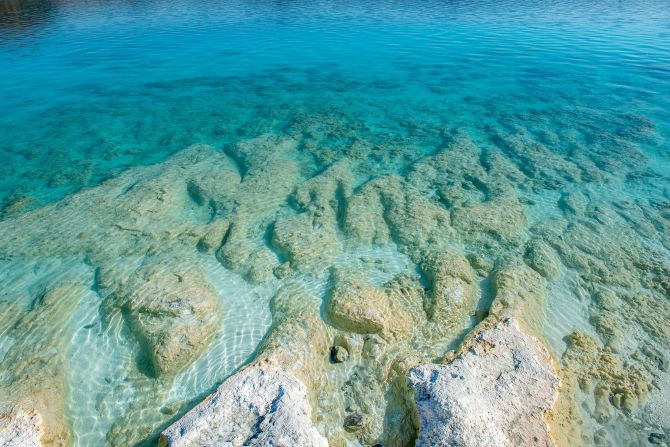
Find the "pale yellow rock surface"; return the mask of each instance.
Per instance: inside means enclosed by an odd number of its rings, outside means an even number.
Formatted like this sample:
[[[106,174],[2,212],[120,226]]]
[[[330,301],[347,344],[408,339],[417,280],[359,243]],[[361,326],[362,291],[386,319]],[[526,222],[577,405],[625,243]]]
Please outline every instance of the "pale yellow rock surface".
[[[368,284],[355,277],[355,272],[337,269],[332,272],[330,291],[326,306],[328,316],[335,326],[343,330],[359,333],[375,333],[387,336],[400,334],[410,330],[410,321],[400,308],[397,308],[384,291]]]
[[[217,295],[206,276],[205,272],[184,260],[180,264],[179,259],[147,257],[139,269],[132,273],[127,283],[115,291],[112,305],[122,311],[131,329],[142,345],[142,349],[150,362],[152,372],[157,376],[176,373],[185,366],[193,362],[210,342],[218,326],[221,314]]]

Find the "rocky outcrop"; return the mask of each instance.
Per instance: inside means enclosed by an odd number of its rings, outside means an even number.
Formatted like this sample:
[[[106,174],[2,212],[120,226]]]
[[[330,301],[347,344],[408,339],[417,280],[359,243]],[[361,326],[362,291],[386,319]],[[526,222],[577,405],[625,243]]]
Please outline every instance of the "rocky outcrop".
[[[264,263],[263,272],[271,271],[277,264],[277,260],[268,260],[268,253],[259,252],[272,225],[280,208],[302,179],[296,153],[297,142],[290,138],[279,138],[270,134],[265,134],[255,138],[239,142],[230,149],[230,154],[240,167],[242,178],[234,199],[234,211],[231,218],[231,225],[221,246],[216,253],[217,259],[227,268],[243,274],[252,281],[270,277],[267,274],[254,269],[260,259]]]
[[[70,366],[72,342],[83,331],[102,338],[128,324],[121,337],[131,335],[139,343],[130,343],[126,353],[130,359],[123,378],[107,376],[101,389],[118,379],[124,381],[123,389],[131,388],[136,398],[126,408],[118,408],[118,417],[108,435],[108,445],[134,445],[150,436],[166,418],[155,402],[163,401],[175,375],[199,356],[212,339],[221,321],[218,296],[208,281],[204,259],[199,252],[218,250],[228,230],[229,221],[225,215],[233,204],[229,199],[241,181],[234,162],[222,152],[208,146],[195,145],[156,165],[134,168],[93,188],[79,192],[58,203],[0,222],[0,258],[23,267],[15,274],[3,269],[7,277],[0,295],[0,305],[3,309],[0,330],[10,343],[0,348],[0,415],[15,406],[40,415],[43,445],[69,445],[72,439],[67,396],[78,383],[71,383]],[[82,307],[99,304],[100,324],[79,320]],[[108,417],[100,404],[100,418]],[[211,180],[212,171],[221,175]]]
[[[313,412],[309,394],[317,385],[310,380],[319,376],[321,366],[328,363],[329,336],[328,328],[319,316],[319,302],[308,294],[300,284],[288,283],[278,290],[271,302],[273,317],[273,326],[260,347],[257,359],[251,364],[229,378],[210,396],[162,433],[160,443],[164,446],[270,446],[326,447],[329,443],[318,432],[312,421]]]
[[[418,435],[413,394],[406,389],[410,369],[422,426],[418,444],[507,445],[550,444],[541,415],[550,407],[557,383],[542,347],[506,319],[512,317],[561,352],[569,344],[561,359],[567,420],[555,433],[590,416],[600,423],[631,416],[663,382],[667,364],[670,277],[666,251],[670,246],[669,204],[657,193],[652,200],[613,202],[597,185],[588,193],[576,181],[596,181],[606,173],[578,156],[596,154],[603,167],[616,166],[615,148],[564,140],[574,150],[569,157],[535,138],[550,141],[558,136],[512,128],[494,131],[485,146],[440,128],[438,141],[421,151],[406,138],[376,142],[355,138],[338,148],[330,138],[353,130],[337,113],[302,116],[309,125],[288,124],[291,137],[269,134],[229,144],[222,150],[196,145],[157,165],[130,169],[120,176],[53,205],[0,222],[0,258],[26,272],[23,282],[3,269],[6,280],[0,293],[0,332],[10,343],[0,347],[0,405],[0,415],[20,406],[28,417],[15,419],[28,428],[39,414],[40,442],[58,446],[71,442],[69,410],[64,399],[80,376],[66,374],[82,365],[69,359],[74,334],[104,339],[110,334],[126,365],[98,372],[102,398],[95,408],[111,425],[103,442],[113,447],[153,443],[168,422],[189,408],[190,380],[198,380],[198,394],[237,367],[218,360],[240,346],[220,354],[227,334],[244,341],[252,330],[220,317],[240,315],[221,307],[248,285],[238,301],[272,311],[272,326],[256,350],[257,358],[163,435],[164,443],[179,445],[319,445],[326,438],[331,446],[365,445],[412,446]],[[566,294],[581,302],[571,332],[548,333]],[[474,329],[474,333],[450,364],[415,367],[419,362],[442,357]],[[248,311],[256,344],[267,327],[267,320]],[[45,269],[44,257],[54,257],[54,280],[28,278]],[[100,309],[95,318],[80,318],[81,302]],[[84,270],[73,279],[60,275],[77,264]],[[421,126],[408,122],[408,133],[422,132]],[[486,317],[499,322],[475,326]],[[626,178],[628,168],[618,171],[615,177]],[[71,426],[80,431],[81,419]]]
[[[7,435],[8,445],[31,445],[32,439],[39,439],[39,445],[52,446],[67,446],[71,440],[68,422],[65,415],[65,401],[68,390],[66,376],[67,360],[66,356],[67,342],[71,336],[71,328],[68,323],[78,299],[86,290],[87,269],[82,266],[77,270],[72,269],[72,276],[63,278],[47,286],[36,294],[29,310],[8,333],[17,340],[0,360],[0,421],[0,440]],[[19,440],[28,444],[11,444]]]
[[[469,311],[473,308],[474,298],[473,274],[470,264],[464,256],[446,252],[439,251],[430,253],[424,257],[420,265],[430,283],[429,299],[424,305],[427,315],[438,320],[448,320],[452,315],[461,311]]]
[[[526,265],[520,264],[511,264],[494,272],[493,277],[493,284],[495,292],[495,298],[488,312],[500,318],[515,317],[522,321],[529,327],[539,332],[538,326],[546,307],[546,282],[540,274]]]
[[[272,243],[290,262],[292,267],[305,270],[325,261],[332,261],[341,250],[341,245],[337,238],[335,213],[331,210],[325,210],[323,214],[315,215],[308,213],[303,213],[291,216],[282,216],[277,219],[272,236]]]
[[[420,428],[417,446],[475,446],[479,447],[548,446],[554,445],[544,416],[552,407],[557,397],[558,379],[553,369],[546,349],[534,338],[522,332],[515,319],[508,319],[493,326],[481,329],[462,348],[459,354],[447,365],[425,364],[412,369],[409,376],[409,383],[414,392],[420,423]]]
[[[14,409],[6,414],[0,414],[0,445],[7,447],[40,447],[43,445],[40,440],[43,433],[41,426],[42,421],[40,415],[34,411],[26,412],[20,409]]]
[[[328,447],[328,441],[318,433],[311,420],[311,410],[306,387],[302,382],[278,365],[265,363],[252,365],[234,375],[220,386],[215,392],[185,416],[162,433],[160,444],[164,446],[176,447],[185,446],[193,447],[217,445],[223,447],[260,446]]]

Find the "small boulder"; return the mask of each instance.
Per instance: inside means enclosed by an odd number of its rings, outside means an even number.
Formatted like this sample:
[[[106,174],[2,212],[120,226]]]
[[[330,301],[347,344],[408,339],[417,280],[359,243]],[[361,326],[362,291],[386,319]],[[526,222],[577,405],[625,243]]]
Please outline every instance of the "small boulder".
[[[337,220],[334,210],[324,210],[322,214],[316,215],[311,212],[304,212],[296,215],[279,217],[275,223],[272,238],[272,245],[290,261],[292,267],[304,270],[313,268],[320,263],[327,263],[333,260],[336,255],[340,253],[342,248],[337,233]]]
[[[220,313],[218,296],[209,282],[204,271],[189,265],[189,269],[182,268],[165,259],[156,259],[148,262],[135,272],[124,286],[116,292],[116,296],[130,326],[142,345],[144,352],[151,365],[154,375],[174,374],[195,360],[212,339],[217,329]]]
[[[349,356],[348,350],[342,346],[336,345],[331,348],[330,354],[331,360],[335,363],[342,363],[348,360]]]
[[[409,331],[410,320],[404,313],[395,307],[384,290],[375,287],[358,278],[356,272],[345,269],[334,269],[331,276],[331,287],[326,306],[327,315],[334,326],[347,331],[362,333],[399,334]]]

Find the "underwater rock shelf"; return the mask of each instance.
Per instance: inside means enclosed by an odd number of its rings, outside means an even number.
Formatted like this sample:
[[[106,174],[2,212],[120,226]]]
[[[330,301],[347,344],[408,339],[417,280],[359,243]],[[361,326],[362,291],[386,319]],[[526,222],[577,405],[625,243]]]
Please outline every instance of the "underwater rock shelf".
[[[655,132],[637,117],[629,117],[637,132],[615,140],[618,151],[573,150],[569,155],[551,151],[522,132],[499,136],[499,147],[481,147],[463,133],[448,133],[433,154],[385,152],[408,163],[402,174],[388,169],[396,161],[379,159],[373,147],[359,144],[331,159],[298,137],[266,134],[219,149],[195,145],[156,165],[130,169],[119,176],[47,206],[0,221],[0,266],[6,285],[0,293],[5,309],[0,324],[4,344],[0,380],[0,444],[10,446],[53,446],[74,443],[73,424],[85,424],[73,400],[89,386],[96,391],[96,426],[111,447],[158,443],[171,446],[239,445],[346,446],[445,446],[582,445],[608,441],[607,426],[622,424],[643,432],[657,422],[638,417],[655,395],[666,393],[670,278],[670,201],[641,194],[626,201],[614,201],[608,192],[623,181],[647,182],[647,160],[634,144],[641,134]],[[82,361],[90,366],[88,383],[75,383],[73,377]],[[102,343],[109,355],[91,348]]]

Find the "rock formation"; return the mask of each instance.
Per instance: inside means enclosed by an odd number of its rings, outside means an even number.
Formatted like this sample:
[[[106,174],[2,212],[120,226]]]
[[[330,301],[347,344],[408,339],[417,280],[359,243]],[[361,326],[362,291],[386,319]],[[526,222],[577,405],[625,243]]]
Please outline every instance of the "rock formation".
[[[469,135],[416,119],[394,118],[390,132],[371,131],[347,108],[304,109],[287,105],[287,110],[267,110],[220,149],[196,144],[156,165],[132,168],[112,179],[29,213],[10,209],[0,222],[0,268],[7,279],[0,293],[0,441],[66,446],[72,439],[70,420],[75,342],[112,351],[91,402],[107,445],[122,446],[158,441],[171,445],[387,445],[567,445],[616,444],[608,430],[621,425],[633,444],[665,429],[659,421],[639,415],[667,392],[668,375],[670,210],[667,192],[654,185],[663,174],[648,168],[637,143],[653,134],[653,126],[639,116],[600,115],[615,131],[594,131],[592,110],[540,110],[481,126]],[[635,195],[612,197],[611,191],[634,184]],[[247,353],[227,363],[242,341],[251,345]],[[243,316],[231,314],[224,303],[240,305]],[[282,132],[268,132],[274,122],[282,122]],[[556,401],[557,375],[561,375],[561,393]],[[489,107],[500,117],[512,112]]]
[[[309,402],[306,386],[296,378],[282,370],[282,366],[264,363],[262,367],[254,365],[247,367],[222,384],[214,393],[185,416],[162,433],[160,444],[173,447],[214,445],[234,447],[241,446],[265,446],[328,447],[328,442],[314,427],[311,420],[312,409]]]
[[[517,321],[509,319],[488,327],[483,327],[459,350],[459,354],[446,365],[426,364],[415,367],[409,374],[409,382],[414,393],[420,424],[417,446],[517,446],[521,445],[550,447],[555,445],[549,433],[546,415],[551,409],[558,395],[559,380],[552,366],[548,352],[537,340],[521,331]]]

